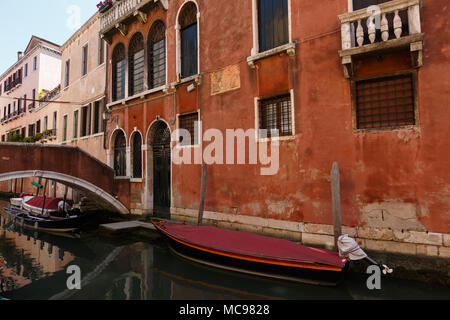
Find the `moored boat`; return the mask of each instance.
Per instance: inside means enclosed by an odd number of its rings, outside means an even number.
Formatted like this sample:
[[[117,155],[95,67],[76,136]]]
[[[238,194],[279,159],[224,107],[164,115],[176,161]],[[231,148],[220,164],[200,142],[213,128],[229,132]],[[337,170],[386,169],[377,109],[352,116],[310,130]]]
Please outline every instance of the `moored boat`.
[[[81,228],[81,227],[86,221],[88,214],[86,214],[79,216],[70,216],[65,218],[41,215],[19,209],[13,208],[4,208],[5,212],[6,212],[18,223],[24,227],[35,230],[57,232],[73,232]]]
[[[215,267],[254,275],[326,286],[334,286],[342,281],[348,268],[349,259],[340,257],[338,252],[305,246],[286,240],[263,236],[245,232],[223,229],[211,226],[196,226],[179,223],[162,221],[153,223],[159,232],[164,236],[175,253],[189,260]]]

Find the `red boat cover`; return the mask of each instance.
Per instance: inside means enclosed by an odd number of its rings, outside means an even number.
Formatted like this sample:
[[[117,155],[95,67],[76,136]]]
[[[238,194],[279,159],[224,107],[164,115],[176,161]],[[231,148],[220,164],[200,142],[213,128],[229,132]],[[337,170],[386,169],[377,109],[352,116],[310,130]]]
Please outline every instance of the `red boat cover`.
[[[64,199],[56,198],[49,198],[51,197],[45,199],[45,209],[48,210],[58,210],[58,203]],[[43,207],[44,202],[44,198],[42,197],[33,197],[33,198],[27,201],[26,204],[34,207],[41,208]]]
[[[308,247],[286,240],[263,236],[245,232],[228,230],[210,226],[196,226],[179,223],[161,222],[158,226],[177,239],[204,247],[232,253],[282,260],[311,263],[316,263],[339,267],[345,267],[347,260],[340,257],[338,253],[330,250]]]

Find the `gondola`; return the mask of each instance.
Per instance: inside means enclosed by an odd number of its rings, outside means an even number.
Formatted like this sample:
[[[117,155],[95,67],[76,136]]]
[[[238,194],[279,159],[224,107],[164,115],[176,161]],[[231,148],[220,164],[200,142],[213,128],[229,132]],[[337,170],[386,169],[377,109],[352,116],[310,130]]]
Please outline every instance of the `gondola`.
[[[68,232],[74,232],[80,229],[85,222],[88,217],[88,214],[70,216],[65,218],[49,216],[37,214],[23,210],[14,208],[4,208],[5,212],[9,214],[15,221],[21,225],[26,228],[40,231],[59,232],[65,233]]]
[[[286,240],[263,236],[245,232],[229,230],[210,226],[199,226],[163,221],[158,222],[154,221],[152,223],[168,242],[173,252],[186,259],[214,267],[253,275],[325,286],[336,286],[343,280],[349,264],[349,259],[340,257],[339,253],[324,249],[305,246]]]

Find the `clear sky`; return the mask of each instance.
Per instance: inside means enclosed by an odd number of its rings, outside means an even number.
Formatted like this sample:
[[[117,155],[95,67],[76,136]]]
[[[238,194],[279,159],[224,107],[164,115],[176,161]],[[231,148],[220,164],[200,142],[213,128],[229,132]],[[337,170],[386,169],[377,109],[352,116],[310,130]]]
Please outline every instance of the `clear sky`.
[[[17,61],[17,51],[24,51],[32,35],[40,37],[60,45],[66,42],[74,32],[97,11],[96,5],[101,0],[37,0],[39,1],[27,0],[20,1],[14,0],[0,0],[0,28],[1,32],[0,57],[0,75],[4,73],[9,67]]]

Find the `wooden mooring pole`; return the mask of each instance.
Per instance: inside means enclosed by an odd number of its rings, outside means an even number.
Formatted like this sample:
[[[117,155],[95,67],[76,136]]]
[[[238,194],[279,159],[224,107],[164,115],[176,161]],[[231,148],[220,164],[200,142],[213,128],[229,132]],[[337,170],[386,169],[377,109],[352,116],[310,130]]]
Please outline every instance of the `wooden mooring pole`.
[[[203,164],[202,169],[201,188],[200,201],[200,205],[198,217],[198,225],[201,225],[203,222],[204,206],[205,198],[206,186],[207,166],[206,164]]]
[[[341,211],[340,188],[340,175],[338,163],[334,162],[332,167],[331,174],[331,180],[332,202],[332,206],[334,226],[334,246],[336,251],[338,251],[338,239],[342,234],[342,226]]]

